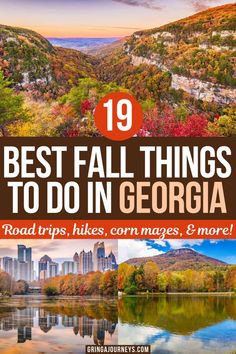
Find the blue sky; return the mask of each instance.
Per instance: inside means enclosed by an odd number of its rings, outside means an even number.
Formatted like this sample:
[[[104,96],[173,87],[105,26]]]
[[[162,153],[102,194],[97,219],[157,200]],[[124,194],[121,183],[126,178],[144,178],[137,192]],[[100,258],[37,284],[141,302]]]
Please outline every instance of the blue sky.
[[[180,239],[182,240],[119,240],[119,262],[122,262],[130,258],[139,257],[152,256],[164,253],[170,250],[181,248],[191,248],[198,252],[210,257],[212,257],[226,262],[230,264],[236,264],[236,240],[186,240]]]

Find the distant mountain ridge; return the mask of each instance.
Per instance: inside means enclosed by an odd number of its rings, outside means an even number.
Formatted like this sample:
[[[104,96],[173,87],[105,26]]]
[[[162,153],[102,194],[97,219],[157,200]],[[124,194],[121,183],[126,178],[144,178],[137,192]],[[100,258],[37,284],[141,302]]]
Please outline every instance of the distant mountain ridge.
[[[139,266],[151,261],[157,264],[161,270],[176,270],[197,269],[206,269],[216,267],[224,267],[229,265],[224,262],[214,258],[206,256],[193,250],[189,248],[179,248],[181,249],[172,250],[162,254],[151,257],[132,258],[124,262],[130,265]]]
[[[57,47],[57,46],[70,49],[75,49],[83,52],[86,54],[91,52],[91,54],[106,47],[119,40],[119,38],[118,37],[98,38],[58,38],[50,37],[46,39],[52,44],[52,45]]]

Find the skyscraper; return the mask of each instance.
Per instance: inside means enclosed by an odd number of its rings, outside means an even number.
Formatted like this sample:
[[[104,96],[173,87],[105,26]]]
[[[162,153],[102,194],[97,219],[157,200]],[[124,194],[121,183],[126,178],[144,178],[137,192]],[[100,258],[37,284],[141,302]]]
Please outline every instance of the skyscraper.
[[[32,260],[32,248],[27,248],[26,246],[22,245],[18,245],[18,261],[21,262],[31,262]]]
[[[13,276],[13,258],[9,257],[3,257],[2,263],[3,265],[3,270],[12,276]]]
[[[32,252],[32,248],[28,248],[24,245],[18,245],[18,256],[17,258],[18,264],[15,264],[14,267],[17,274],[14,275],[15,280],[24,280],[29,282],[33,280],[33,271]]]
[[[63,261],[62,268],[62,275],[74,274],[78,274],[78,270],[79,264],[76,262],[69,261],[65,261],[64,263]]]
[[[85,274],[93,271],[93,256],[92,251],[86,252],[83,250],[80,254],[80,272],[83,274]]]
[[[108,270],[116,270],[118,267],[116,262],[116,258],[112,251],[111,251],[109,255],[106,257],[102,257],[98,258],[98,270],[102,272],[104,272]]]
[[[59,264],[55,262],[53,262],[51,258],[49,256],[45,255],[40,259],[38,268],[39,272],[39,279],[44,279],[57,276],[59,273]]]
[[[73,261],[77,263],[79,263],[79,256],[77,252],[76,252],[73,257]]]
[[[101,258],[105,257],[105,249],[104,242],[98,242],[94,244],[93,257],[93,269],[94,271],[98,271],[99,270],[99,266],[98,262],[99,258]]]
[[[40,278],[40,272],[46,270],[47,270],[47,262],[52,262],[52,260],[49,256],[45,255],[42,257],[41,258],[38,264],[38,273]]]
[[[32,250],[31,248],[27,248],[23,245],[18,245],[18,258],[16,259],[9,257],[3,257],[2,262],[2,266],[4,271],[10,274],[13,279],[17,281],[20,280],[24,280],[30,283],[33,279],[33,267],[32,254]]]
[[[59,273],[59,264],[55,262],[50,262],[48,265],[48,277],[54,277],[58,275]]]
[[[80,273],[80,258],[78,253],[76,252],[73,257],[74,264],[75,263],[76,263],[75,267],[76,269],[76,273]]]
[[[111,251],[108,257],[109,259],[110,257],[111,261],[112,270],[117,270],[118,268],[117,261],[116,263],[116,258],[112,251]]]

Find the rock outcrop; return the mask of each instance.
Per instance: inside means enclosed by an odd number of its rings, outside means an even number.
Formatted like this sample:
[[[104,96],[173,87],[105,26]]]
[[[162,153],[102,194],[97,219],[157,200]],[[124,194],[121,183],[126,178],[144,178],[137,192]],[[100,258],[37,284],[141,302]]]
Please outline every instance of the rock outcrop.
[[[131,55],[131,61],[133,65],[137,66],[143,64],[152,65],[156,66],[162,70],[169,71],[171,74],[171,87],[176,90],[182,90],[186,92],[195,98],[195,99],[210,102],[215,102],[221,105],[227,105],[232,104],[236,102],[236,89],[232,88],[228,88],[220,85],[214,84],[212,82],[202,81],[196,78],[187,77],[172,73],[172,71],[159,61],[153,58],[152,59]]]

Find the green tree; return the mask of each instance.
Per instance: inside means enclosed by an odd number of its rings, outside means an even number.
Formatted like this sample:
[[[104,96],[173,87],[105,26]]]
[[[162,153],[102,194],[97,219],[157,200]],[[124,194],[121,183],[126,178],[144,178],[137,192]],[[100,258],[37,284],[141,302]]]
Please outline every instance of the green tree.
[[[134,295],[136,294],[138,290],[136,286],[134,285],[129,286],[131,287],[126,287],[124,290],[124,292],[128,295]]]
[[[56,287],[50,286],[45,286],[43,290],[43,291],[46,295],[50,297],[51,296],[56,296],[58,295],[58,291]]]
[[[168,285],[166,273],[160,273],[157,278],[157,282],[158,290],[161,292],[166,292],[167,290],[167,285]]]
[[[220,135],[227,136],[236,136],[236,112],[235,108],[231,107],[233,108],[228,108],[224,110],[224,114],[217,119],[212,123],[209,123],[209,130]]]
[[[5,125],[10,122],[18,119],[22,119],[26,117],[25,114],[23,107],[23,99],[20,95],[16,95],[12,89],[10,88],[10,84],[11,84],[9,80],[5,79],[3,74],[0,70],[0,129],[2,133],[3,137],[4,135],[5,137],[6,133]]]

